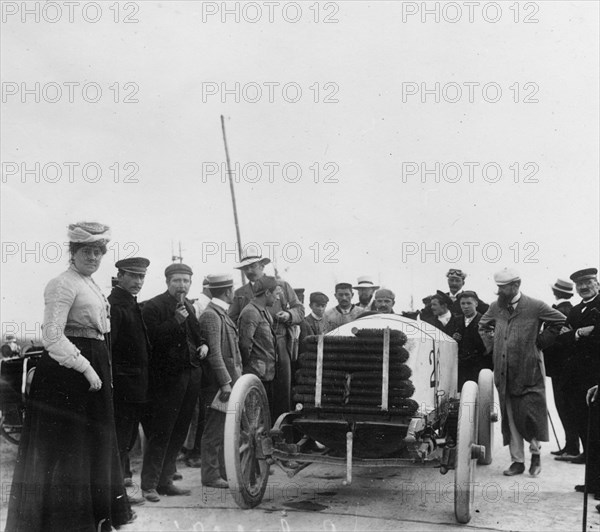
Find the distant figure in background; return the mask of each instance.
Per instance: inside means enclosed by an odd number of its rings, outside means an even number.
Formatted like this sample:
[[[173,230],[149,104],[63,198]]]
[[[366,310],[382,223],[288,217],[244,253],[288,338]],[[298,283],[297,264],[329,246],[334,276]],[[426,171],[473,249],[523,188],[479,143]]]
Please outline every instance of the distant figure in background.
[[[543,357],[538,346],[544,341],[555,338],[565,320],[565,316],[541,301],[529,297],[520,292],[521,278],[515,270],[506,268],[494,274],[494,280],[498,288],[498,300],[492,303],[485,315],[480,319],[479,330],[488,352],[493,351],[494,381],[499,395],[504,445],[509,445],[512,464],[503,474],[507,476],[522,474],[525,469],[524,440],[528,442],[531,455],[530,475],[537,476],[541,471],[540,442],[548,440],[548,425]],[[485,332],[492,323],[495,327],[493,340]],[[550,324],[540,336],[540,325],[543,322]]]
[[[134,257],[117,261],[115,266],[118,270],[116,286],[112,290],[108,298],[111,305],[111,332],[113,392],[116,432],[122,469],[125,476],[129,470],[129,454],[135,443],[138,433],[138,428],[147,405],[149,384],[148,369],[150,350],[148,335],[136,297],[142,288],[150,261],[141,257]],[[145,498],[129,496],[129,503],[134,504],[142,504]],[[127,484],[133,483],[130,476]]]
[[[449,290],[446,294],[452,299],[452,304],[449,308],[450,312],[455,316],[463,317],[459,301],[459,297],[463,290],[467,274],[463,270],[452,268],[446,273]],[[477,312],[483,315],[488,310],[489,305],[480,300],[477,306]]]
[[[353,288],[357,291],[359,300],[356,306],[357,306],[365,311],[374,310],[374,292],[381,287],[375,284],[370,276],[362,276],[357,278],[357,284]]]
[[[478,381],[479,372],[485,368],[493,369],[491,356],[486,353],[486,348],[479,334],[478,327],[482,315],[476,310],[479,299],[476,293],[472,291],[462,291],[458,297],[463,316],[453,316],[449,326],[449,333],[458,344],[458,390],[460,391],[467,380]]]
[[[355,320],[363,313],[363,309],[351,303],[353,295],[352,284],[342,282],[335,285],[335,297],[338,302],[337,306],[325,312],[324,319],[324,331],[328,332],[337,328],[344,324]]]
[[[226,414],[210,407],[216,395],[221,402],[228,402],[233,385],[242,374],[242,359],[239,348],[239,340],[237,328],[227,313],[228,307],[233,299],[233,279],[231,275],[208,275],[212,295],[212,300],[200,319],[201,332],[206,339],[209,349],[206,368],[206,388],[202,391],[207,406],[205,414],[205,429],[202,436],[202,482],[204,486],[222,489],[228,488],[223,452],[224,427]]]
[[[555,405],[565,433],[565,446],[557,451],[552,451],[551,454],[556,455],[558,460],[565,461],[573,459],[579,455],[579,437],[575,417],[570,414],[564,389],[568,382],[566,378],[565,366],[566,360],[569,356],[568,349],[555,343],[543,350],[546,375],[551,378]],[[568,317],[573,306],[570,300],[574,294],[573,283],[559,278],[551,287],[555,300],[552,307]]]
[[[449,309],[452,305],[452,301],[449,296],[439,290],[435,294],[431,296],[431,310],[433,315],[425,321],[447,334],[451,333],[452,326],[450,322],[452,317],[452,315]]]
[[[6,334],[5,339],[6,343],[2,345],[1,350],[1,358],[12,358],[20,355],[20,350],[17,343],[15,335],[11,334]]]
[[[375,311],[380,314],[395,314],[393,309],[395,302],[395,294],[391,290],[384,288],[380,288],[375,292],[373,306],[375,307]]]
[[[110,238],[109,227],[98,223],[83,222],[69,225],[68,233],[70,258],[70,267],[47,284],[44,293],[43,343],[46,349],[37,364],[31,387],[13,478],[7,513],[6,530],[12,532],[83,531],[109,531],[131,521],[135,516],[130,507],[123,482],[114,421],[109,348],[106,335],[110,332],[109,303],[91,276],[99,268]]]
[[[300,325],[299,352],[302,353],[306,350],[305,341],[306,337],[309,336],[319,335],[324,333],[324,314],[329,298],[323,292],[314,292],[310,294],[309,301],[309,306],[311,313],[305,317],[303,321]]]

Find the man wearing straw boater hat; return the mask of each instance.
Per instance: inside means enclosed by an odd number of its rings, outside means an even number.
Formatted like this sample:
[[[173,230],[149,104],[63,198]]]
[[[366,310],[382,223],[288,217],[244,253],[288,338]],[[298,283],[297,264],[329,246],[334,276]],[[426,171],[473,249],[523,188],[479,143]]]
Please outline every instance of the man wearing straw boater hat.
[[[587,404],[586,400],[589,389],[598,384],[600,373],[600,286],[597,278],[598,270],[594,268],[586,268],[573,273],[570,278],[575,284],[576,291],[583,300],[570,311],[566,325],[570,330],[560,335],[556,343],[567,347],[570,355],[567,361],[565,370],[567,382],[565,389],[570,414],[576,419],[578,435],[583,444],[584,453],[570,461],[574,463],[586,463],[587,458],[585,484],[575,485],[575,490],[581,492],[587,491],[600,498],[600,424],[598,402]]]
[[[574,417],[569,414],[567,403],[567,398],[564,388],[567,383],[564,369],[566,360],[569,355],[568,349],[555,343],[544,350],[544,361],[547,376],[551,378],[554,402],[565,433],[565,446],[556,451],[550,452],[560,461],[568,461],[579,455],[579,438]],[[570,301],[574,294],[573,282],[559,278],[554,284],[550,285],[555,301],[551,307],[568,316],[573,307]]]
[[[352,288],[357,290],[359,301],[356,306],[366,311],[374,310],[374,295],[376,290],[380,288],[380,286],[375,284],[370,276],[362,276],[357,278],[357,284]]]
[[[278,355],[277,360],[277,379],[274,384],[276,396],[280,398],[281,403],[277,406],[282,412],[291,410],[291,366],[295,336],[293,329],[295,325],[300,325],[304,318],[304,308],[292,287],[285,281],[277,278],[277,283],[279,287],[278,296],[273,305],[268,308],[274,323],[274,328],[277,338]],[[250,282],[235,291],[234,298],[229,310],[229,315],[234,322],[238,320],[241,312],[250,302],[254,296],[254,284],[265,275],[264,270],[266,264],[270,263],[270,259],[257,255],[251,255],[242,258],[236,268],[242,270]]]
[[[528,442],[531,455],[530,476],[537,476],[541,471],[540,442],[549,441],[543,358],[539,346],[542,342],[553,340],[559,332],[566,319],[564,315],[543,302],[527,296],[520,291],[521,277],[513,268],[505,268],[493,275],[498,289],[498,298],[480,320],[479,331],[488,353],[493,351],[494,380],[499,396],[502,419],[503,444],[509,446],[512,463],[503,473],[507,476],[521,475],[525,469],[524,440]],[[548,324],[543,334],[539,333],[541,321]],[[493,339],[487,333],[494,326]]]
[[[209,275],[207,279],[212,298],[199,320],[202,334],[206,339],[209,350],[204,382],[209,384],[203,392],[205,404],[210,405],[217,395],[220,402],[227,402],[233,386],[242,373],[242,360],[239,348],[239,341],[237,328],[227,313],[229,306],[233,299],[233,277],[229,274]],[[223,454],[223,441],[225,421],[225,412],[208,407],[205,414],[205,424],[201,442],[202,470],[202,485],[210,487],[223,489],[228,487]]]

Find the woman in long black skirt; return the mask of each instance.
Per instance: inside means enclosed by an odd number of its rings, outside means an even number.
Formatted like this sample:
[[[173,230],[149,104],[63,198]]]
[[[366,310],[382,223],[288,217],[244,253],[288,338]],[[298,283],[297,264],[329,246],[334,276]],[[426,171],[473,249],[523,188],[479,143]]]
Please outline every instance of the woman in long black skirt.
[[[105,336],[110,330],[109,303],[90,275],[99,268],[109,237],[109,228],[100,224],[86,222],[69,226],[71,264],[68,270],[51,281],[46,287],[43,338],[45,351],[36,369],[31,388],[13,479],[6,526],[6,532],[83,531],[87,532],[108,531],[132,520],[135,516],[128,503],[119,460],[113,412],[110,359]]]

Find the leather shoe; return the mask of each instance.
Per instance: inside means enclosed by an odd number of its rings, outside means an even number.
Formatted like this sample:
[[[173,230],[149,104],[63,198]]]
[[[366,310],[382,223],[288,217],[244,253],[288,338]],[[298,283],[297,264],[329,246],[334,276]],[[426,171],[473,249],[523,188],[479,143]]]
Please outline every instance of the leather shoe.
[[[143,505],[145,502],[145,498],[143,497],[137,497],[129,495],[128,494],[127,499],[128,501],[131,506],[139,505]]]
[[[576,464],[585,464],[586,462],[586,458],[584,453],[581,453],[576,457],[570,460],[571,463]]]
[[[172,479],[173,481],[180,480],[183,478],[182,474],[177,472],[173,474]]]
[[[566,454],[566,448],[562,448],[557,451],[551,451],[550,455],[551,454],[555,456],[561,456],[564,454]]]
[[[161,495],[174,496],[186,496],[191,494],[191,490],[179,488],[173,484],[169,484],[165,486],[158,486],[156,492]]]
[[[131,477],[127,477],[125,478],[124,479],[124,486],[127,487],[131,487],[134,485]]]
[[[513,462],[509,468],[502,473],[506,476],[512,476],[516,475],[523,474],[525,470],[525,466],[523,463]]]
[[[152,490],[142,490],[142,493],[145,499],[151,502],[159,502],[160,498],[156,490],[154,489],[150,489]]]
[[[536,476],[540,474],[541,472],[541,462],[540,455],[538,454],[532,454],[531,459],[531,464],[529,470],[529,474],[532,476]]]
[[[205,482],[202,483],[203,486],[208,487],[219,489],[228,489],[229,487],[228,483],[224,480],[220,478],[218,478],[213,481]]]
[[[596,509],[600,514],[600,504],[599,504],[597,506],[596,504]]]
[[[600,486],[588,486],[587,490],[588,494],[594,494],[594,496],[596,500],[600,500]],[[585,492],[585,485],[575,485],[575,487],[574,488],[576,492],[583,493]]]
[[[578,457],[580,455],[573,455],[566,453],[563,454],[558,456],[555,456],[554,460],[561,461],[570,462],[574,459]]]
[[[191,457],[185,459],[185,464],[189,467],[196,468],[200,468],[202,464],[201,458],[199,457]]]

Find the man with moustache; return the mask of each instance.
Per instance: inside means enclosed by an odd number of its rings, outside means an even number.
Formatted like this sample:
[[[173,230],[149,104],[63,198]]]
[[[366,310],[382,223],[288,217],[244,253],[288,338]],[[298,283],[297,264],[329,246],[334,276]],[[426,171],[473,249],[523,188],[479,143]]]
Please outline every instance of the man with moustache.
[[[304,307],[298,298],[293,288],[285,280],[277,279],[277,283],[279,287],[278,296],[268,310],[272,318],[277,339],[277,380],[274,384],[276,394],[282,402],[281,408],[288,412],[291,407],[291,366],[293,358],[293,348],[296,336],[294,330],[295,326],[300,324],[304,318]],[[250,282],[235,291],[234,298],[229,310],[229,315],[234,322],[238,322],[244,308],[248,305],[255,295],[254,286],[264,275],[265,264],[271,263],[269,259],[253,255],[244,257],[236,267],[242,270]],[[238,329],[242,335],[241,325],[238,323]]]
[[[202,470],[202,482],[204,486],[222,489],[228,488],[223,453],[223,439],[226,414],[210,407],[216,395],[221,402],[228,402],[233,385],[242,374],[242,360],[239,348],[238,330],[226,311],[233,299],[233,279],[231,275],[208,275],[208,286],[213,297],[200,318],[200,329],[207,342],[209,349],[205,379],[209,386],[203,390],[206,405],[205,424],[201,442]]]
[[[600,497],[600,427],[597,401],[588,409],[586,399],[589,390],[597,385],[600,374],[600,287],[597,277],[598,270],[594,267],[575,271],[569,278],[575,283],[576,290],[582,301],[572,309],[567,318],[566,327],[570,329],[559,336],[557,344],[564,346],[570,355],[565,364],[566,381],[565,392],[570,413],[575,419],[578,435],[584,446],[584,453],[570,462],[584,463],[587,455],[587,476],[585,480],[588,492]],[[583,492],[586,485],[577,485],[574,490]],[[588,416],[589,416],[590,438],[587,442]]]
[[[374,297],[374,307],[376,312],[380,314],[395,314],[393,309],[395,302],[395,296],[394,292],[388,289],[384,288],[380,288],[375,292]]]
[[[169,495],[190,495],[190,490],[176,487],[173,483],[173,476],[176,471],[176,459],[185,439],[194,409],[199,396],[202,375],[201,364],[208,351],[191,301],[186,298],[191,286],[193,271],[187,264],[173,263],[165,269],[167,291],[145,302],[142,312],[152,346],[150,362],[150,375],[152,396],[149,411],[149,431],[141,476],[143,493],[146,499],[158,503],[160,494]]]
[[[528,297],[520,291],[521,278],[514,269],[505,268],[493,275],[498,289],[498,298],[479,321],[479,332],[488,352],[493,351],[494,380],[499,396],[502,415],[502,429],[504,445],[509,445],[512,463],[503,474],[507,476],[522,474],[525,469],[524,440],[528,441],[531,454],[530,475],[536,476],[541,472],[540,441],[548,441],[547,409],[545,391],[545,374],[542,354],[538,346],[540,342],[557,336],[566,318],[563,314],[541,301]],[[539,333],[542,321],[548,324],[542,338]],[[493,325],[494,329],[493,339],[487,332]]]
[[[363,309],[351,303],[353,295],[352,284],[343,282],[335,285],[335,289],[334,296],[338,302],[337,306],[325,312],[324,319],[324,331],[328,332],[337,328],[344,324],[355,320],[363,313]]]
[[[116,433],[123,473],[129,470],[129,453],[135,442],[138,430],[148,399],[148,366],[150,346],[145,324],[136,297],[142,288],[150,261],[141,257],[133,257],[118,261],[114,266],[118,269],[116,285],[107,299],[112,307],[110,311],[113,388],[113,396]],[[145,499],[128,496],[130,504],[141,504]]]

